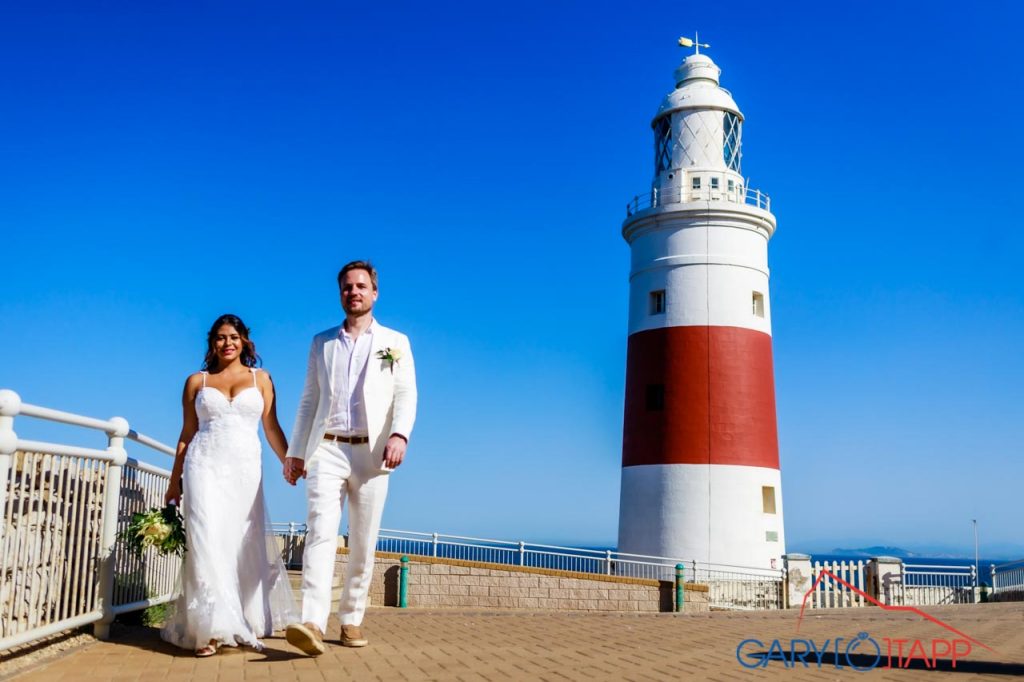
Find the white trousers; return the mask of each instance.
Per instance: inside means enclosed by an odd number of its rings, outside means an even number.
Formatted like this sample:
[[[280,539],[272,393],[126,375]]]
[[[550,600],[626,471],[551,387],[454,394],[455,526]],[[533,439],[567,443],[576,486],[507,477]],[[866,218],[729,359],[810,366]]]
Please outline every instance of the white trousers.
[[[376,544],[390,476],[371,460],[370,448],[367,444],[353,445],[326,441],[319,445],[307,468],[306,482],[308,511],[306,544],[303,555],[302,620],[316,625],[325,632],[330,609],[332,585],[342,511],[347,495],[349,507],[349,564],[339,608],[341,624],[358,625],[362,623],[373,573]]]

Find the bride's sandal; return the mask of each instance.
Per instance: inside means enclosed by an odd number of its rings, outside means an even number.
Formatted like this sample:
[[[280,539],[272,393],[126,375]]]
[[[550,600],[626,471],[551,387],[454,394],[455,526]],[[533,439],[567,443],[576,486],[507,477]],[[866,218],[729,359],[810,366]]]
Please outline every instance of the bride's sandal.
[[[211,643],[196,650],[194,655],[199,658],[212,656],[216,654],[220,644],[217,640],[211,640]]]

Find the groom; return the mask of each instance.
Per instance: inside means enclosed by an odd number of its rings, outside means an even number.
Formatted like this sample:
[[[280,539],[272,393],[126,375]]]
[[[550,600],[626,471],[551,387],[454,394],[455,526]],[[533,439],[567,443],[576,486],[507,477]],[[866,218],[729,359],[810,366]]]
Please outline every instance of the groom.
[[[306,543],[303,556],[302,623],[287,626],[286,640],[311,656],[324,653],[323,637],[329,614],[339,526],[346,495],[349,502],[349,563],[339,610],[342,646],[361,647],[368,643],[360,631],[373,572],[375,548],[391,471],[402,463],[415,417],[417,398],[414,364],[407,336],[378,324],[371,312],[379,294],[376,269],[368,261],[354,261],[344,266],[338,274],[341,304],[346,316],[343,324],[315,335],[310,351],[305,383],[285,464],[285,478],[293,485],[300,476],[306,477],[308,515]]]

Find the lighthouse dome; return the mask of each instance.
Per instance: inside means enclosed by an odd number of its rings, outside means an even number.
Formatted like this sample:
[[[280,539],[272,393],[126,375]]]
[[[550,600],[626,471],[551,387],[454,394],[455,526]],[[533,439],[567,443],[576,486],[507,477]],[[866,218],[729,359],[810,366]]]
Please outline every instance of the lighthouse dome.
[[[676,89],[664,98],[654,118],[654,122],[669,113],[685,109],[714,109],[733,112],[742,120],[743,116],[729,91],[719,86],[720,69],[706,54],[694,54],[686,57],[675,71]]]

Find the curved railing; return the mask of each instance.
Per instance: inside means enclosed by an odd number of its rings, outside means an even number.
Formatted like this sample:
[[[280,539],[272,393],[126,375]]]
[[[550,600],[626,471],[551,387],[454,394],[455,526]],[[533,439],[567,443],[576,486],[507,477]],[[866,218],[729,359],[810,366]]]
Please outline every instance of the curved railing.
[[[668,190],[661,190],[654,188],[647,192],[635,195],[626,205],[627,218],[641,211],[670,205],[694,202],[717,202],[743,204],[770,211],[771,203],[770,197],[759,190],[737,185],[732,190],[707,187],[696,189],[675,188]]]
[[[103,420],[24,403],[14,391],[0,389],[0,652],[69,629],[93,623],[96,636],[105,639],[115,615],[169,601],[173,595],[180,558],[158,556],[153,548],[140,558],[119,548],[117,538],[135,512],[160,505],[171,472],[129,457],[124,445],[127,439],[168,456],[175,450],[130,428],[128,421],[119,417]],[[104,433],[108,442],[105,450],[17,438],[15,420],[34,418]]]

